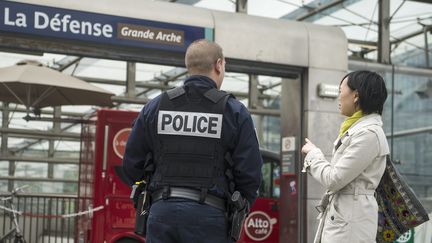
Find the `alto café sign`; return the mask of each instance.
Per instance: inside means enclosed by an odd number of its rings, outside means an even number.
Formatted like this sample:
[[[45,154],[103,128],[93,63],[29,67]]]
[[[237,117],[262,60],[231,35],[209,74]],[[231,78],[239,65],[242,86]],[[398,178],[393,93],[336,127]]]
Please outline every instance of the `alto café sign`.
[[[112,145],[115,154],[122,159],[125,152],[125,148],[126,146],[127,140],[132,129],[130,128],[125,128],[120,130],[115,134]]]
[[[262,241],[266,239],[271,235],[273,228],[273,224],[275,224],[277,220],[277,219],[273,218],[272,220],[269,215],[262,211],[256,211],[251,213],[245,221],[244,227],[246,235],[251,239],[255,241]]]

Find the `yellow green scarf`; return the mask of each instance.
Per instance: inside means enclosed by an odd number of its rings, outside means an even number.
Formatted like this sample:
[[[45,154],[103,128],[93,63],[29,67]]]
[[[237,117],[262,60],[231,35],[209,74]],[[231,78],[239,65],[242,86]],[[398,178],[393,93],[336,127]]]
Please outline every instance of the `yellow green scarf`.
[[[341,125],[339,133],[339,137],[342,137],[347,130],[358,120],[363,116],[362,110],[360,110],[356,112],[350,117],[347,117]]]

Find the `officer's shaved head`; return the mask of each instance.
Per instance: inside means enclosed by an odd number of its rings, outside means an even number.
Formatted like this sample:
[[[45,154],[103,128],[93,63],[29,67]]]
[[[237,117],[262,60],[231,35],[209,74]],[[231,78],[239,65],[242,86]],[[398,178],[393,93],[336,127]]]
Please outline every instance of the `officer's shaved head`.
[[[211,72],[215,64],[218,59],[224,59],[222,49],[219,45],[213,42],[208,42],[210,41],[204,39],[200,39],[195,41],[191,43],[186,52],[185,59],[185,65],[188,70],[189,74],[194,75],[199,74],[203,75],[207,74]]]

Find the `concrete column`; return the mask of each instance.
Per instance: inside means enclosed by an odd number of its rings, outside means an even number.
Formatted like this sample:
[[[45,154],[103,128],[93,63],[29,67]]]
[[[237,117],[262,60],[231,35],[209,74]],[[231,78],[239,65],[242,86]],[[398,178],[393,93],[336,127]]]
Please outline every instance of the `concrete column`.
[[[302,178],[300,173],[301,169],[301,163],[298,163],[300,156],[300,152],[299,148],[301,143],[302,131],[301,121],[302,101],[302,84],[300,77],[296,79],[283,79],[281,86],[281,102],[280,106],[281,116],[281,173],[280,188],[281,192],[279,217],[280,223],[280,229],[279,242],[295,242],[304,243],[304,223],[305,207],[302,201],[304,196],[303,183],[301,182]]]
[[[9,161],[9,167],[8,174],[11,178],[12,177],[15,175],[15,168],[16,166],[15,161]],[[14,180],[10,180],[9,178],[8,183],[8,191],[11,192],[14,188]]]
[[[430,68],[429,51],[428,33],[429,32],[432,30],[432,25],[428,25],[423,27],[424,34],[425,48],[424,53],[425,51],[425,60],[426,68]]]
[[[3,128],[7,128],[9,124],[9,104],[5,102],[3,102],[2,121],[2,126]],[[1,138],[1,155],[5,156],[9,155],[7,154],[8,150],[8,134],[6,133],[2,133]]]
[[[136,96],[136,63],[134,62],[127,62],[127,68],[126,87],[126,92],[125,96],[127,97],[131,97],[131,98]]]
[[[61,118],[61,107],[59,106],[55,107],[54,106],[53,122],[53,126],[52,130],[57,133],[61,132],[61,122],[59,121]],[[55,139],[51,139],[49,140],[48,157],[51,158],[55,157]],[[48,166],[48,178],[54,178],[54,165],[53,163],[49,163]]]
[[[258,76],[256,75],[249,75],[249,96],[248,105],[249,109],[257,109],[262,107],[262,103],[260,99],[259,98],[260,92],[258,89]],[[259,141],[263,141],[263,115],[256,114],[255,124],[257,136]]]
[[[236,3],[236,12],[241,13],[243,13],[247,14],[247,1],[249,0],[237,0]]]
[[[257,75],[249,75],[249,94],[248,107],[252,109],[256,109],[259,105],[259,96],[258,83],[258,79]]]
[[[9,124],[9,103],[5,102],[2,103],[3,108],[2,113],[2,128],[8,128]],[[8,133],[2,133],[1,138],[1,150],[0,152],[2,156],[8,156]],[[9,161],[8,172],[8,176],[14,176],[15,168],[15,162],[13,161]],[[14,181],[12,180],[8,180],[8,191],[12,191],[14,187]]]
[[[344,117],[339,113],[338,106],[338,102],[337,98],[323,98],[318,96],[317,87],[322,83],[339,86],[340,81],[346,72],[342,70],[336,70],[310,67],[306,74],[303,92],[303,119],[302,134],[303,138],[299,144],[299,150],[304,143],[303,137],[307,137],[322,150],[327,160],[331,160],[332,156],[333,142],[337,137],[340,125]],[[299,174],[300,180],[299,190],[307,191],[300,203],[306,208],[303,216],[307,223],[303,225],[305,228],[306,239],[300,243],[312,243],[318,226],[318,219],[317,221],[318,212],[315,208],[319,203],[324,192],[325,188],[317,181],[308,174],[302,173]],[[299,166],[303,166],[303,156],[298,160]]]
[[[390,64],[390,51],[391,47],[390,42],[390,31],[389,27],[390,23],[390,0],[379,0],[379,9],[378,24],[379,22],[378,31],[378,62],[388,64]]]

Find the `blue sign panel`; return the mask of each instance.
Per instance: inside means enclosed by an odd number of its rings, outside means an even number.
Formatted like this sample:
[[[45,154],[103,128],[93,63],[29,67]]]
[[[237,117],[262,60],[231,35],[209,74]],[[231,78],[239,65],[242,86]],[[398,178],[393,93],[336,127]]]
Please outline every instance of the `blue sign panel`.
[[[159,49],[184,52],[191,42],[195,40],[205,38],[213,41],[213,29],[152,21],[86,12],[21,3],[0,1],[0,31],[19,33],[42,36],[43,37],[52,37],[73,40],[86,41],[107,44]]]

